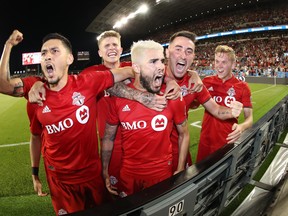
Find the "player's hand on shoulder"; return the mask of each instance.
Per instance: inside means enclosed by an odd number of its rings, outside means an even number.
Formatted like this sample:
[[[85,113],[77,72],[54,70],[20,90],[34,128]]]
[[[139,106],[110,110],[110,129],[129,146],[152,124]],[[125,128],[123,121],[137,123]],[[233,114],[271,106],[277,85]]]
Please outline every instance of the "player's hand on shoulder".
[[[167,106],[167,100],[165,95],[164,94],[162,95],[154,94],[151,99],[151,101],[150,99],[148,104],[147,102],[147,107],[154,110],[159,111],[163,111]]]
[[[189,82],[188,88],[190,93],[199,92],[201,92],[203,88],[203,84],[204,85],[199,75],[198,76],[198,72],[193,70],[189,70],[187,71],[190,77]]]
[[[180,87],[175,80],[170,80],[166,82],[166,88],[164,94],[167,100],[168,99],[172,99],[172,100],[176,99],[181,96],[181,89]]]
[[[36,81],[30,90],[28,94],[30,104],[31,103],[36,103],[40,105],[41,107],[43,104],[43,102],[46,98],[46,91],[44,87],[44,83],[40,81]]]

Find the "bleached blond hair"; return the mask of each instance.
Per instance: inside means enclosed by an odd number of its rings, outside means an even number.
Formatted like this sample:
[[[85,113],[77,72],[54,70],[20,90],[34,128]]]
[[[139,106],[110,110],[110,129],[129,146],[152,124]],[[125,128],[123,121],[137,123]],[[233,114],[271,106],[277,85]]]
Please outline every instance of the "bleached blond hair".
[[[164,49],[162,45],[159,43],[152,40],[140,40],[138,41],[133,43],[133,44],[131,47],[131,59],[132,63],[138,63],[140,62],[142,57],[145,53],[145,51],[150,50],[159,50],[164,53]]]

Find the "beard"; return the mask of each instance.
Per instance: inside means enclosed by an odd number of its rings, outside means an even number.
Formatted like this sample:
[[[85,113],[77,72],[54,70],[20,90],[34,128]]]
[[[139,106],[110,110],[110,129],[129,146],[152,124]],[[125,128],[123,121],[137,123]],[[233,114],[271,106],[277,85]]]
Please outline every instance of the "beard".
[[[46,78],[48,80],[48,84],[53,85],[57,85],[59,83],[60,79],[59,77],[55,80],[50,80]]]
[[[160,87],[159,90],[153,90],[151,87],[152,82],[153,84],[153,80],[151,78],[142,76],[142,74],[140,74],[140,82],[143,87],[149,92],[154,94],[156,93],[157,95],[160,91]],[[164,81],[164,76],[163,79]],[[162,82],[163,84],[163,81]]]

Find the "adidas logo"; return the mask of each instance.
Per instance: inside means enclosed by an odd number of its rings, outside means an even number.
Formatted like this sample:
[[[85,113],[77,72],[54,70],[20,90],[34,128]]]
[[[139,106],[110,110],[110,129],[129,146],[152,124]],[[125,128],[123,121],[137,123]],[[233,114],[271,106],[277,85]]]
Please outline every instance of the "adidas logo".
[[[42,113],[46,113],[51,112],[51,111],[47,105],[43,108]]]
[[[125,111],[130,111],[130,109],[128,105],[125,105],[122,110],[122,111],[127,112]]]
[[[208,87],[208,91],[214,91],[214,90],[212,85],[209,89]]]

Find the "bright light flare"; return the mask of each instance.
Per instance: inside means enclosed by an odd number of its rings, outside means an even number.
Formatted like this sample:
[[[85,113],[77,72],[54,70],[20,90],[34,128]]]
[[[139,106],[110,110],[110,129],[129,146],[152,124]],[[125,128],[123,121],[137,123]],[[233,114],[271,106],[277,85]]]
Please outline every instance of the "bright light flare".
[[[113,27],[113,29],[117,28],[121,28],[123,25],[127,24],[129,20],[135,18],[137,14],[143,14],[147,12],[149,8],[148,7],[146,4],[144,4],[140,6],[136,11],[131,13],[126,17],[122,18],[121,20],[117,21]]]

